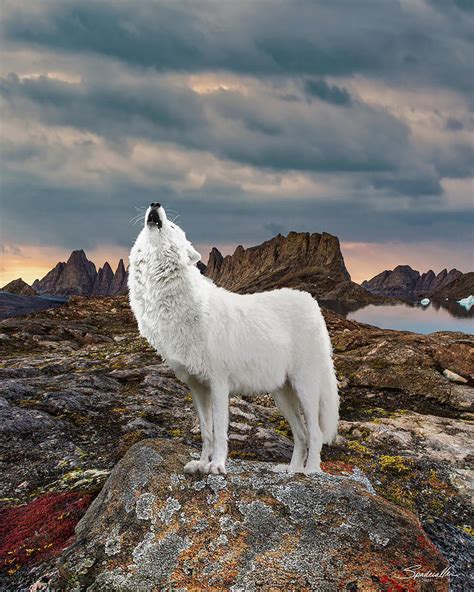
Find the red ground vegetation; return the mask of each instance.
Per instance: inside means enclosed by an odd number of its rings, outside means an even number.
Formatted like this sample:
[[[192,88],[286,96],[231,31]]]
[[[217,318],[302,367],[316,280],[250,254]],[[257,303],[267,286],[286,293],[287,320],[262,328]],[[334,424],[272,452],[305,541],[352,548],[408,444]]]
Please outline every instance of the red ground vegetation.
[[[74,533],[75,526],[93,499],[91,495],[72,492],[71,493],[49,494],[39,497],[27,504],[11,508],[0,509],[0,568],[12,576],[21,566],[36,564],[46,561],[56,556],[70,543]]]

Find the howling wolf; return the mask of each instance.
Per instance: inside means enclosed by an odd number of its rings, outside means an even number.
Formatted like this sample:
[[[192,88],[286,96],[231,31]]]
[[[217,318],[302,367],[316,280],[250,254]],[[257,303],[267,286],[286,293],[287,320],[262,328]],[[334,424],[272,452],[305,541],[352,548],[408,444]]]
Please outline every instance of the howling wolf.
[[[291,427],[294,441],[294,448],[290,465],[277,465],[276,470],[311,473],[320,471],[320,451],[323,443],[332,443],[337,433],[339,400],[329,335],[317,302],[306,292],[284,288],[256,294],[240,295],[227,291],[201,275],[196,265],[200,257],[181,228],[167,219],[164,208],[159,203],[152,203],[146,213],[143,227],[130,253],[129,288],[130,303],[141,333],[173,369],[177,377],[189,386],[200,423],[202,439],[201,460],[192,460],[185,465],[184,472],[226,474],[225,466],[228,450],[229,394],[245,394],[272,393],[274,400]]]

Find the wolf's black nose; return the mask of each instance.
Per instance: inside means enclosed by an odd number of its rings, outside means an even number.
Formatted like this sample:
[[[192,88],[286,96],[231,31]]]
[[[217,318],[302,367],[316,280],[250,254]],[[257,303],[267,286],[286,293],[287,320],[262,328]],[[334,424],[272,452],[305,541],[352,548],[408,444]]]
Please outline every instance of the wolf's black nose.
[[[161,204],[157,202],[154,202],[150,204],[150,207],[154,208],[158,208],[161,207]]]

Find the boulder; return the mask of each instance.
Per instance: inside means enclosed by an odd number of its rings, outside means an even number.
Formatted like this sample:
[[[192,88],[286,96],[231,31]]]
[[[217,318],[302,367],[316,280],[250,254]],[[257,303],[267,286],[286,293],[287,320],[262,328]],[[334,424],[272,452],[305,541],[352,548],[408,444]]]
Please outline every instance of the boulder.
[[[360,471],[349,469],[343,474],[292,475],[274,472],[269,463],[229,460],[227,477],[213,475],[189,476],[183,474],[182,468],[193,450],[175,441],[143,440],[132,447],[114,469],[103,489],[76,527],[76,541],[60,558],[58,580],[52,588],[96,591],[203,590],[401,590],[409,584],[409,590],[448,591],[448,578],[410,578],[413,565],[418,573],[440,573],[448,567],[446,561],[427,537],[414,515],[375,495],[370,484]]]

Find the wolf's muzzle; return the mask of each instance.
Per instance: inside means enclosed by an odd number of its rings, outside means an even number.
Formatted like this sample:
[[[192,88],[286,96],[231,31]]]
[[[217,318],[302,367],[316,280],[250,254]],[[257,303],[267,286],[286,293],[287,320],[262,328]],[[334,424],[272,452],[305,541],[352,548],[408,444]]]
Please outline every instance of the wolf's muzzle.
[[[150,225],[157,225],[159,229],[160,228],[162,227],[162,222],[160,218],[158,209],[160,206],[160,204],[154,203],[152,204],[151,205],[151,209],[148,216],[147,220],[147,224]]]

